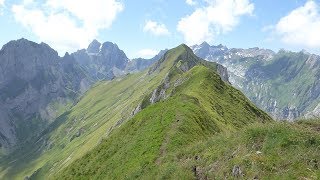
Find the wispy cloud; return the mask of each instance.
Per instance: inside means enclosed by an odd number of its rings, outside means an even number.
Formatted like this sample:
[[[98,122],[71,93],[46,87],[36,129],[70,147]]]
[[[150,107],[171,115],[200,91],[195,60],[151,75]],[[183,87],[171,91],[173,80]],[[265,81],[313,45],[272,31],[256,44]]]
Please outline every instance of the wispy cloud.
[[[186,2],[187,4],[192,6],[197,4],[195,0],[186,0]]]
[[[0,14],[1,16],[3,12],[2,12],[5,4],[5,0],[0,0]]]
[[[158,50],[150,49],[143,49],[139,51],[138,50],[137,56],[143,58],[151,58],[158,54],[159,51]]]
[[[155,21],[149,20],[147,22],[146,20],[143,30],[145,32],[147,32],[157,36],[161,36],[170,35],[170,33],[166,26],[163,24]]]

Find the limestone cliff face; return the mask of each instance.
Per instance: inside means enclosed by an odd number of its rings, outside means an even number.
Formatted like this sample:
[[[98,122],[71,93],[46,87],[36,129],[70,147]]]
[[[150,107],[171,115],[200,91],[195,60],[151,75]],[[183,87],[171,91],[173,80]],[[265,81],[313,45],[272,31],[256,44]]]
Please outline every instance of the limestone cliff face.
[[[0,148],[8,150],[16,146],[27,139],[34,133],[38,132],[53,120],[57,114],[57,106],[63,106],[78,96],[78,93],[84,92],[89,87],[91,83],[79,66],[72,57],[67,54],[62,58],[58,56],[57,52],[44,43],[39,44],[23,39],[12,41],[3,46],[0,52]]]

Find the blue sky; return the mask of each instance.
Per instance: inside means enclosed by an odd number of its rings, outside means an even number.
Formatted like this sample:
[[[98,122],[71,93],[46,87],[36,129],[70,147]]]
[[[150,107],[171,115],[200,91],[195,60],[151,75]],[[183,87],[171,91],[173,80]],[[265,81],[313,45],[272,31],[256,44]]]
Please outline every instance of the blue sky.
[[[197,44],[206,41],[212,44],[223,44],[229,47],[239,47],[243,48],[256,47],[269,48],[275,50],[282,48],[297,51],[304,49],[314,53],[320,53],[320,2],[316,0],[196,0],[86,0],[42,0],[38,1],[28,0],[0,0],[0,24],[1,30],[0,47],[11,40],[18,39],[23,37],[36,42],[45,42],[58,51],[61,56],[66,51],[72,52],[77,49],[84,48],[95,38],[101,42],[108,41],[116,43],[131,58],[140,56],[150,57],[160,50],[173,47],[183,43],[190,45]]]

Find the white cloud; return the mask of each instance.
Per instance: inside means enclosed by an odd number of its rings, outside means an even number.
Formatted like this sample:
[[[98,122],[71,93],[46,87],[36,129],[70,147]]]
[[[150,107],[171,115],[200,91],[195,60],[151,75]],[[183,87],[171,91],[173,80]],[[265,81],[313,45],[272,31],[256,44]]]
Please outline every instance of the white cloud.
[[[186,3],[191,6],[196,5],[197,4],[195,0],[186,0]]]
[[[152,34],[157,36],[170,35],[170,33],[166,26],[164,24],[160,23],[150,20],[148,20],[148,22],[147,20],[143,29],[144,32],[148,32]]]
[[[151,58],[158,54],[159,51],[151,49],[143,49],[139,51],[138,50],[137,56],[143,58]]]
[[[238,25],[240,17],[246,15],[252,15],[254,8],[254,4],[249,1],[251,0],[206,0],[208,6],[200,8],[197,8],[192,14],[182,18],[178,23],[177,30],[182,33],[187,44],[191,44],[189,45],[200,43],[204,41],[212,42],[215,37],[223,33],[226,33],[231,31]]]
[[[309,48],[320,48],[320,38],[319,34],[320,30],[320,9],[318,4],[314,1],[307,1],[303,6],[293,10],[286,16],[280,19],[278,23],[275,26],[274,31],[280,38],[283,42],[292,45],[298,45],[305,46]]]
[[[124,5],[116,0],[93,0],[89,1],[83,0],[47,0],[45,4],[38,4],[31,0],[24,0],[24,3],[17,5],[13,5],[12,8],[16,21],[28,28],[41,40],[49,44],[61,53],[67,51],[71,52],[87,46],[92,39],[96,38],[101,29],[109,28],[119,12],[122,12]]]
[[[2,15],[2,11],[5,4],[4,5],[5,1],[6,0],[0,0],[0,15]]]

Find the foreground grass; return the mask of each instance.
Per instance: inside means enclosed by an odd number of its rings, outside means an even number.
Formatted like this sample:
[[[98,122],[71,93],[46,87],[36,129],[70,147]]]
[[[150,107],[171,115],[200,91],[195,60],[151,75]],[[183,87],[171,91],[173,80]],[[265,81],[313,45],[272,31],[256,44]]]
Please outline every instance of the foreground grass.
[[[133,140],[129,140],[118,142],[113,142],[120,139],[111,139],[79,161],[77,161],[69,167],[56,179],[99,179],[103,178],[112,179],[205,179],[226,179],[238,178],[251,179],[255,178],[262,179],[320,179],[320,156],[320,135],[319,131],[320,121],[307,121],[295,123],[285,123],[275,122],[263,124],[253,124],[233,133],[219,133],[207,138],[188,140],[189,142],[167,148],[165,155],[162,149],[164,143],[158,140],[165,139],[172,131],[172,125],[162,124],[166,127],[162,131],[158,128],[150,129],[150,132],[145,132],[149,135],[143,139],[144,133],[136,139],[133,130],[122,136],[127,137],[133,134]],[[240,169],[239,173],[232,173],[236,166]],[[166,128],[169,129],[167,135],[162,134]],[[159,138],[151,135],[153,131],[156,132]],[[173,137],[173,144],[179,142]],[[118,147],[113,145],[118,143]]]
[[[296,123],[284,123],[276,122],[265,124],[259,124],[251,125],[238,132],[228,135],[221,134],[206,141],[200,142],[193,145],[177,154],[182,160],[187,162],[186,169],[197,166],[197,176],[203,178],[217,179],[228,178],[234,178],[234,176],[243,177],[246,179],[251,179],[255,178],[262,179],[320,179],[320,171],[319,167],[320,163],[320,132],[316,130],[309,130],[314,126],[320,127],[320,121],[313,121],[312,125],[307,121],[303,125]],[[238,175],[232,174],[232,170],[236,167],[240,167],[241,171]],[[198,156],[198,160],[194,160],[196,156]]]

